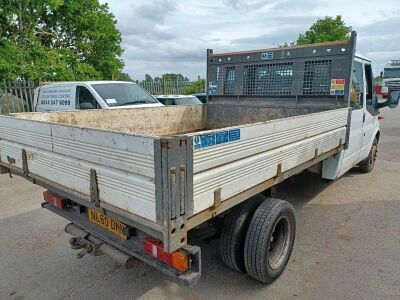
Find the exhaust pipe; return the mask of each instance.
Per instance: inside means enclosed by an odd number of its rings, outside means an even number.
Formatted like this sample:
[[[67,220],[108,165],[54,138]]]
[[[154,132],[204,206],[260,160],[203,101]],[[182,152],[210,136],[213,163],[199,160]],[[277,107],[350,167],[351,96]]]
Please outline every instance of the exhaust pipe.
[[[101,240],[82,229],[72,223],[65,226],[65,231],[75,237],[70,240],[71,247],[75,249],[85,248],[85,251],[80,255],[77,256],[80,257],[87,253],[94,255],[108,255],[122,265],[127,269],[129,269],[133,267],[135,261],[138,261],[133,257],[125,253]]]

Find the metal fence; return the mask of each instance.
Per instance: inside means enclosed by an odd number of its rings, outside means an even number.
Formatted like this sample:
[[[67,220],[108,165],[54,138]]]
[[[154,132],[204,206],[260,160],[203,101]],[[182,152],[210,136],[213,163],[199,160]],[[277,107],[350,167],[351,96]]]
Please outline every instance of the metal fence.
[[[185,94],[186,92],[187,87],[192,85],[193,83],[194,82],[186,81],[143,81],[141,82],[137,81],[137,83],[145,89],[151,94],[154,95],[181,94]]]
[[[35,82],[30,80],[26,81],[11,81],[7,80],[3,82],[0,88],[0,114],[7,114],[19,112],[29,112],[33,111],[34,101],[34,91],[37,86]]]
[[[31,81],[33,80],[14,81],[4,80],[0,85],[0,114],[7,114],[19,112],[29,112],[33,111],[34,105],[34,92],[36,87],[39,86],[39,82]],[[136,82],[153,95],[181,94],[185,94],[188,86],[192,86],[193,82],[187,81],[170,81],[165,80],[161,81],[148,81]],[[47,84],[47,82],[41,82],[40,84]]]

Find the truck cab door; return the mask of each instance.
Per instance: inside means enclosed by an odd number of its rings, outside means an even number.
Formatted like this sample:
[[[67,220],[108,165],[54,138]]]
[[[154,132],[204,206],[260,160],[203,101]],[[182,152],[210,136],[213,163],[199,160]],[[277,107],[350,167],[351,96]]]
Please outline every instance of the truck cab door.
[[[359,161],[361,161],[368,157],[375,135],[377,131],[378,121],[374,119],[377,112],[375,109],[374,96],[375,98],[373,83],[373,77],[371,64],[367,62],[364,63],[364,68],[366,96],[366,102],[364,106],[363,128],[362,145],[361,147]]]
[[[363,140],[363,126],[365,114],[365,99],[366,94],[364,80],[364,75],[363,64],[359,61],[355,61],[352,76],[352,81],[350,87],[350,106],[352,110],[351,114],[350,135],[349,133],[348,148],[344,152],[343,157],[338,176],[340,176],[349,170],[359,162],[360,152]]]

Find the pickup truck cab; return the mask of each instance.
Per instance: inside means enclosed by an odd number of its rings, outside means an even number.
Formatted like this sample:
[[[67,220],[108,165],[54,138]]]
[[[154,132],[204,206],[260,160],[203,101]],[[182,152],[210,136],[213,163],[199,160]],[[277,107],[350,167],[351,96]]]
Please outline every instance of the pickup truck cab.
[[[80,82],[62,82],[45,85],[38,87],[35,91],[34,103],[35,111],[40,112],[73,110],[78,109],[112,109],[124,107],[126,108],[130,107],[163,106],[154,97],[137,84],[132,82],[116,81],[82,81]]]

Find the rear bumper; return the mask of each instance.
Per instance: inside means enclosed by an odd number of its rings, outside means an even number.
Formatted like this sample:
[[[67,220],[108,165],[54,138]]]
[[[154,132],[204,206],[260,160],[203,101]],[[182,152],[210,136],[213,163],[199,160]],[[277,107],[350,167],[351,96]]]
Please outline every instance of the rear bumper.
[[[73,224],[66,225],[66,232],[71,234],[75,237],[70,242],[72,246],[77,239],[82,244],[88,244],[97,250],[90,254],[97,255],[107,255],[113,258],[127,268],[131,268],[134,258],[138,259],[169,276],[186,286],[191,286],[197,283],[201,276],[201,252],[200,247],[187,245],[181,248],[189,253],[191,259],[190,268],[187,272],[181,273],[167,265],[155,259],[143,251],[142,242],[143,235],[138,231],[126,241],[90,222],[84,213],[79,212],[79,207],[74,208],[60,209],[53,206],[48,203],[43,203],[42,206],[47,209],[68,220]]]

